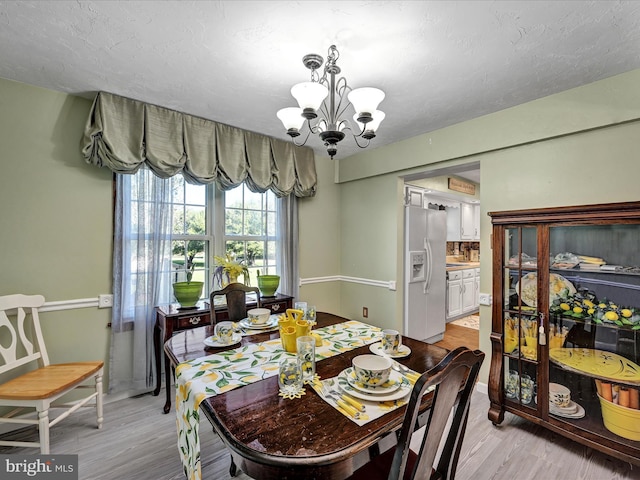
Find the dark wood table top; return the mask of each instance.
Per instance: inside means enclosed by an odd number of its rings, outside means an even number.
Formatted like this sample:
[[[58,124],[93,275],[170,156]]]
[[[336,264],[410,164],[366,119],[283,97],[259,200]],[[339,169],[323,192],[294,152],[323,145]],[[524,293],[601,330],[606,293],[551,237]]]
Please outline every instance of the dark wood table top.
[[[206,399],[200,407],[232,453],[236,465],[250,476],[258,480],[304,479],[339,480],[347,478],[369,458],[369,447],[400,427],[403,419],[405,408],[399,408],[360,427],[319,397],[309,386],[305,387],[307,392],[301,399],[289,400],[278,396],[277,375]],[[179,332],[166,342],[165,350],[173,365],[224,350],[204,347],[203,340],[212,333],[212,328],[208,326]],[[403,342],[412,350],[410,355],[397,361],[420,373],[435,366],[446,354],[447,350],[403,336]],[[352,357],[370,352],[368,345],[317,362],[316,372],[324,379],[336,376],[351,365]],[[348,319],[319,311],[317,315],[318,328],[347,321]],[[244,337],[241,344],[256,343],[279,337],[279,333],[275,331]],[[425,395],[423,409],[428,410],[431,400],[431,395]]]

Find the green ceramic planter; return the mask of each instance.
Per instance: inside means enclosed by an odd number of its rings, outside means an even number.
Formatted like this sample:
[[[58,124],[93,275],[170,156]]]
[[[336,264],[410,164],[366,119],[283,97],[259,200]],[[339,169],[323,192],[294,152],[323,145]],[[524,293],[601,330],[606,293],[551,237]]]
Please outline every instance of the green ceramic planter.
[[[193,281],[189,282],[177,282],[173,284],[174,296],[183,308],[195,307],[201,296],[204,282]]]
[[[275,296],[276,291],[279,286],[280,279],[280,275],[260,275],[257,277],[258,287],[262,297],[270,297]]]

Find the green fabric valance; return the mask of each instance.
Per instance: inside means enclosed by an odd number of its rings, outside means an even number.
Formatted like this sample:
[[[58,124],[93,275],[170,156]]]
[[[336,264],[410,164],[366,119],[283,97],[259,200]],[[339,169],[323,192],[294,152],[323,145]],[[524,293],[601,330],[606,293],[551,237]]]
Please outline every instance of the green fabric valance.
[[[82,146],[82,152],[86,161],[100,167],[105,166],[117,173],[134,174],[144,163],[159,177],[166,179],[181,172],[190,183],[202,184],[215,183],[224,191],[245,182],[252,191],[264,192],[270,189],[278,196],[294,195],[298,197],[315,196],[317,181],[314,152],[308,147],[298,147],[288,142],[201,118],[100,91],[96,97],[86,124]]]

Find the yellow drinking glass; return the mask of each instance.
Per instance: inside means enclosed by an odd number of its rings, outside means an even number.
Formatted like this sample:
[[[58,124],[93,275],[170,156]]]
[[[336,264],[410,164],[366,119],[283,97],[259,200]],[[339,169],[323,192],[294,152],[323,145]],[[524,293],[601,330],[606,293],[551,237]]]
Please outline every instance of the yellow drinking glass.
[[[298,337],[310,335],[311,331],[311,325],[308,321],[304,320],[299,320],[296,322],[296,326],[295,328],[296,332],[296,336]]]
[[[297,349],[296,346],[296,342],[297,336],[295,327],[291,326],[287,326],[280,329],[280,334],[283,347],[286,351],[292,353],[296,353]]]

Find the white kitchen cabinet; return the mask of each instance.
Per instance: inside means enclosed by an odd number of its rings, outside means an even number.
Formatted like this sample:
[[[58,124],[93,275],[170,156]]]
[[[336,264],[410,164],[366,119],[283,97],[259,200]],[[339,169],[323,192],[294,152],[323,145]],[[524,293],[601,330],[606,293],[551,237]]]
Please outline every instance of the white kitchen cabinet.
[[[464,314],[477,311],[479,307],[479,285],[480,279],[479,268],[471,268],[469,269],[457,270],[447,272],[447,320],[456,318]]]
[[[460,237],[462,241],[470,241],[474,240],[474,231],[475,227],[474,214],[474,205],[467,203],[461,203],[460,216]]]
[[[448,272],[447,277],[447,319],[455,317],[462,313],[462,270],[458,271],[454,271]]]
[[[480,205],[476,204],[473,205],[474,223],[473,232],[474,240],[476,241],[480,241]]]
[[[475,298],[474,302],[475,304],[475,308],[473,309],[479,309],[480,301],[479,303],[480,289],[480,269],[476,267],[475,271],[474,280],[475,294]]]
[[[462,313],[467,313],[473,311],[477,309],[475,289],[475,269],[467,269],[462,271],[462,301],[461,299],[462,307]]]
[[[447,219],[447,234],[446,238],[448,242],[457,242],[461,241],[461,229],[460,216],[461,214],[459,202],[456,207],[448,206],[446,207]]]

